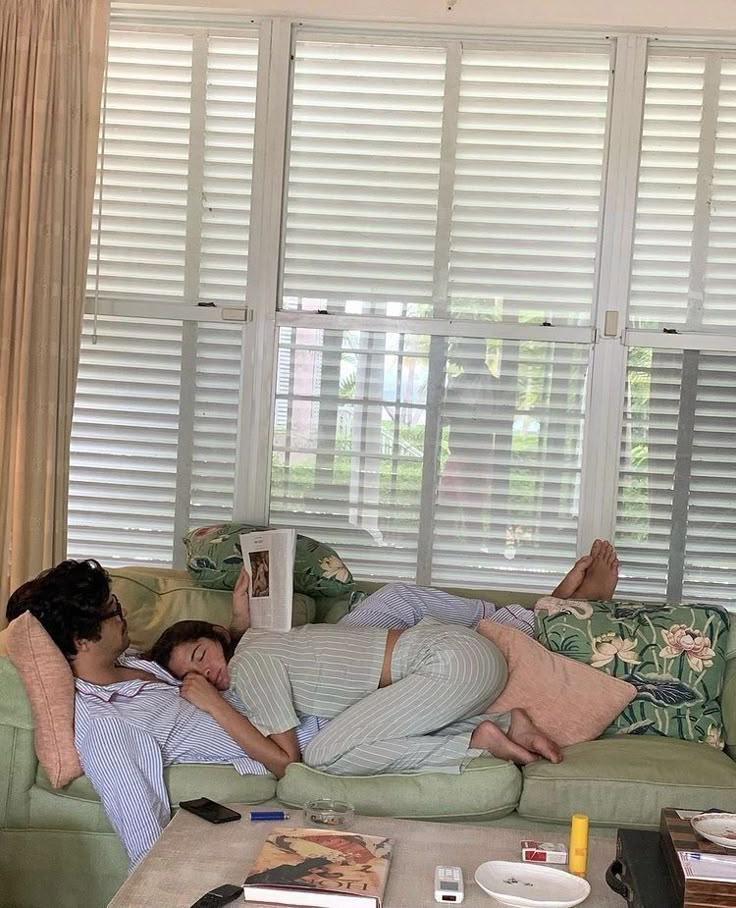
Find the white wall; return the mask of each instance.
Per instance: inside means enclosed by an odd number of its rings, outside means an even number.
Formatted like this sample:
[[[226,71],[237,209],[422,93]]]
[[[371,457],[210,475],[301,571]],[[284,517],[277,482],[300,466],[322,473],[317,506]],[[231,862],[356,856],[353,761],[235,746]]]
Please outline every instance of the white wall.
[[[439,23],[458,26],[508,27],[633,29],[660,32],[673,30],[694,33],[721,32],[736,38],[736,0],[456,0],[449,11],[446,6],[454,0],[214,0],[207,6],[236,9],[253,15],[284,16],[310,19],[357,20],[383,22]],[[162,0],[169,5],[199,5],[196,0]],[[157,0],[142,0],[153,3]]]

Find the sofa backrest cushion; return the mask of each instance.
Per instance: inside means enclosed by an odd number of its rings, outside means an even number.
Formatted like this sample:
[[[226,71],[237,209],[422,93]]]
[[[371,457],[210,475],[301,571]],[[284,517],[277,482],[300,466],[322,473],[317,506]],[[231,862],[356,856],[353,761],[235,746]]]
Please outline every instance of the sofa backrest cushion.
[[[254,525],[238,523],[228,523],[197,528],[189,532],[183,539],[187,555],[187,569],[200,585],[209,588],[223,590],[233,590],[243,564],[239,535],[265,529]],[[306,536],[297,535],[293,578],[293,591],[311,596],[329,597],[340,596],[353,590],[354,584],[352,574],[335,550],[330,546]]]
[[[55,788],[62,787],[83,774],[74,742],[74,679],[69,663],[37,619],[29,612],[25,612],[9,624],[7,636],[8,657],[18,671],[29,699],[34,725],[34,744],[38,760]]]
[[[121,567],[109,571],[112,581],[112,590],[118,597],[126,612],[126,617],[132,647],[141,650],[147,650],[167,627],[180,620],[197,619],[227,626],[230,620],[232,599],[231,592],[202,588],[185,571],[179,571],[134,567]],[[308,623],[314,620],[316,611],[314,600],[302,594],[294,594],[293,605],[293,625]]]
[[[538,637],[546,647],[632,683],[637,689],[637,695],[628,708],[612,722],[605,734],[654,734],[707,743],[722,749],[724,745],[723,723],[720,702],[724,679],[729,628],[729,616],[725,609],[714,605],[656,605],[627,601],[573,601],[546,597],[538,602],[536,608]]]
[[[525,709],[536,725],[562,747],[596,739],[637,693],[632,685],[606,675],[580,663],[549,651],[520,630],[484,618],[476,629],[498,647],[506,659],[509,670],[508,682],[498,699],[488,708],[489,712],[505,712],[515,707]]]

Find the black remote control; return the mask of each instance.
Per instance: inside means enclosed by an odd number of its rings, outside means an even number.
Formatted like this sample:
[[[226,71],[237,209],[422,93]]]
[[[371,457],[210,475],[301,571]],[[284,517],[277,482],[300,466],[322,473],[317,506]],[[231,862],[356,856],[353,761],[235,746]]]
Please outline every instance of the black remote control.
[[[194,903],[190,908],[219,908],[231,902],[243,893],[243,887],[237,886],[230,884],[226,884],[213,889],[205,894]]]

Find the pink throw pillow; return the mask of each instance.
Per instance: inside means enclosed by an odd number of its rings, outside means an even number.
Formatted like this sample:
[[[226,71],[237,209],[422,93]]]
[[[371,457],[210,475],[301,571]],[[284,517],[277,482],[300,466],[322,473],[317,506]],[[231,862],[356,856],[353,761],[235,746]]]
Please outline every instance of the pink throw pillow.
[[[74,718],[75,682],[69,663],[38,620],[29,612],[25,612],[9,624],[6,638],[8,657],[18,672],[29,698],[34,725],[34,741],[37,757],[54,788],[62,787],[83,774],[74,742]]]
[[[550,651],[518,630],[484,619],[477,626],[478,632],[496,645],[508,662],[509,676],[506,686],[500,695],[488,708],[488,712],[505,712],[513,708],[523,708],[537,726],[561,747],[592,740],[598,737],[637,694],[634,686],[589,666]]]

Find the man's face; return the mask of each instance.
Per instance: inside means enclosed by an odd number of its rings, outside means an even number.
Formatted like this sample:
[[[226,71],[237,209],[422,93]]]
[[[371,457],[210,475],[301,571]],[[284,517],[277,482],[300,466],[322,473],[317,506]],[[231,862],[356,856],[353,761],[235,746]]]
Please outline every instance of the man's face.
[[[116,594],[111,594],[104,608],[102,621],[100,627],[100,637],[98,641],[86,641],[88,647],[102,650],[115,658],[126,650],[130,643],[124,610]]]

